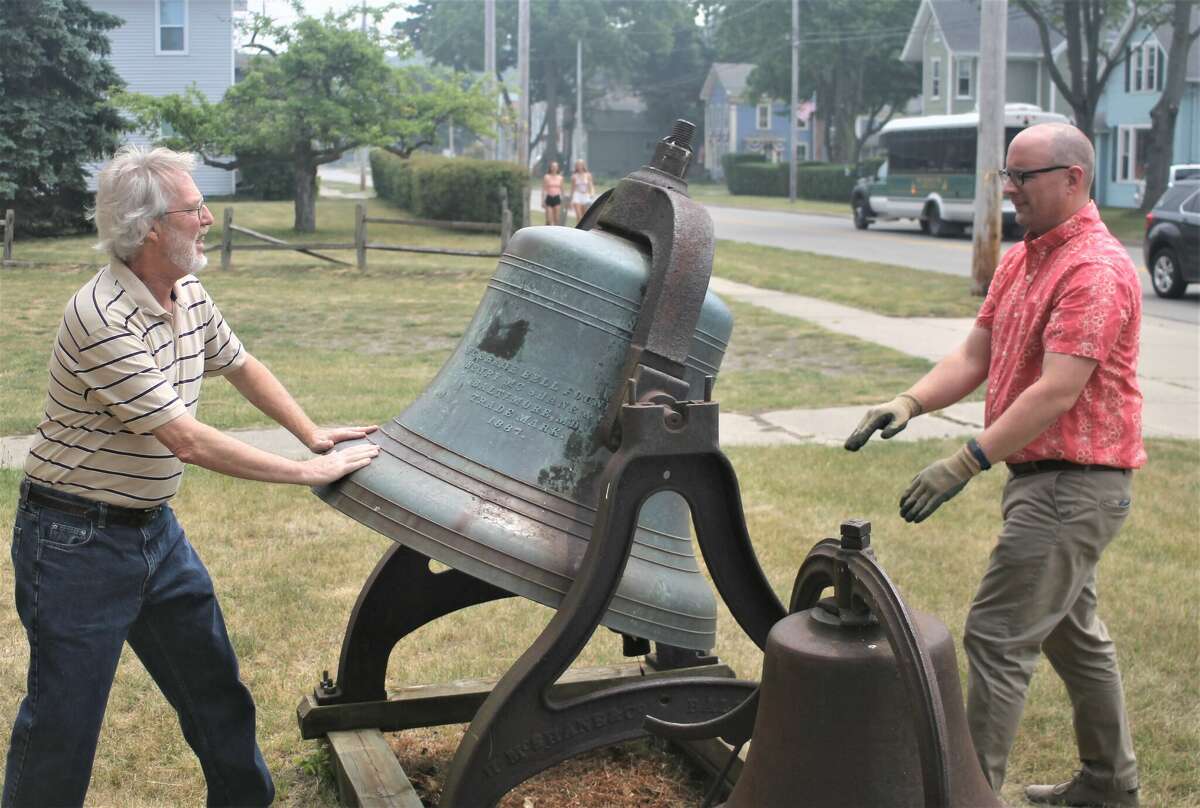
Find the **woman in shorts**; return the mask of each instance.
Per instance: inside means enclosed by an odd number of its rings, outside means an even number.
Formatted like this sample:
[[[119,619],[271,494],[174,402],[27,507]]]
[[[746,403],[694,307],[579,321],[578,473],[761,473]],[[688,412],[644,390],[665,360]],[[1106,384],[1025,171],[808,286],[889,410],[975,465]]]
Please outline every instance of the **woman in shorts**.
[[[585,161],[581,159],[576,161],[572,178],[571,206],[577,221],[582,219],[593,200],[595,190],[592,175],[588,171]]]

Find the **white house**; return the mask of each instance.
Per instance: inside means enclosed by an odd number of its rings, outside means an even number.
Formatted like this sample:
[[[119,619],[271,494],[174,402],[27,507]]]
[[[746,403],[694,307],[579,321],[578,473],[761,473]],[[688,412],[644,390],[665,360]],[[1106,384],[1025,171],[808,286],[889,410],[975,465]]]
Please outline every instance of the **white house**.
[[[235,12],[245,10],[246,0],[88,0],[89,5],[99,11],[111,13],[124,21],[123,25],[108,32],[112,47],[109,60],[126,83],[128,91],[160,96],[183,92],[194,83],[210,102],[218,102],[234,82]],[[235,172],[201,165],[193,175],[201,193],[212,196],[234,194]],[[130,133],[128,142],[148,143],[150,139],[139,133]]]

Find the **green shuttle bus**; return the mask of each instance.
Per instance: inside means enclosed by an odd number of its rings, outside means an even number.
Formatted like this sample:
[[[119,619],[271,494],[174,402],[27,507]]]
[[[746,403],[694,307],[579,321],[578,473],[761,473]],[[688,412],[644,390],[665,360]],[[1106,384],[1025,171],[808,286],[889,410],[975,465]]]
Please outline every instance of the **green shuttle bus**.
[[[894,119],[885,125],[878,136],[887,156],[875,176],[861,179],[853,190],[851,203],[856,227],[866,229],[872,222],[916,219],[922,230],[940,238],[959,234],[973,222],[974,208],[978,112]],[[1069,122],[1064,115],[1044,111],[1034,105],[1013,103],[1005,106],[1005,148],[1024,127],[1044,122]],[[1003,203],[1003,219],[1006,236],[1016,231],[1015,210],[1007,198]]]

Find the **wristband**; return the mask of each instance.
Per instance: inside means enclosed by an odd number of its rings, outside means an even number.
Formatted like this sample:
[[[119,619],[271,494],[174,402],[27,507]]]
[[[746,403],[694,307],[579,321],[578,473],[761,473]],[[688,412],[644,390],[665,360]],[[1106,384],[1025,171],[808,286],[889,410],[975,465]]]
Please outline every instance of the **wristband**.
[[[967,443],[967,447],[971,454],[980,464],[981,470],[985,471],[991,468],[991,463],[982,449],[973,437]]]
[[[911,394],[906,392],[899,395],[898,397],[907,399],[913,403],[914,409],[910,417],[915,417],[924,413],[924,409],[921,401]]]

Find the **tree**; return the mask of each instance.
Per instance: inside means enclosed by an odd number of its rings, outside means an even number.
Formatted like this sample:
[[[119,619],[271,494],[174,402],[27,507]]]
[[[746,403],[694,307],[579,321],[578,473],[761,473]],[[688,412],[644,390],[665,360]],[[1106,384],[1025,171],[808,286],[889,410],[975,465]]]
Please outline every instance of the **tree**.
[[[283,157],[291,164],[295,190],[294,230],[314,232],[317,168],[360,146],[375,145],[404,157],[435,140],[438,127],[449,122],[472,129],[484,130],[492,124],[492,104],[480,81],[445,71],[434,71],[418,67],[394,68],[387,64],[382,40],[373,32],[357,31],[360,8],[337,15],[330,13],[323,18],[304,17],[284,26],[258,14],[250,19],[251,45],[264,52],[254,58],[244,80],[230,88],[219,102],[210,102],[196,89],[160,98],[126,95],[123,100],[147,131],[158,131],[165,122],[175,134],[159,139],[164,145],[196,151],[205,164],[231,170],[255,162]],[[258,43],[260,35],[278,43],[278,49]]]
[[[105,32],[122,24],[119,18],[92,10],[83,0],[3,0],[0,4],[0,180],[0,211],[10,206],[18,211],[17,228],[23,234],[46,235],[87,230],[85,211],[91,197],[86,187],[85,164],[113,153],[126,126],[107,97],[123,84],[106,58],[111,49]]]
[[[531,146],[544,141],[543,167],[551,160],[563,161],[559,148],[558,109],[565,106],[564,128],[573,129],[576,86],[576,43],[582,40],[585,77],[584,102],[586,107],[615,83],[628,83],[646,102],[653,113],[668,119],[693,114],[707,64],[694,56],[700,40],[693,13],[685,0],[660,0],[656,2],[616,2],[612,0],[532,0],[530,4],[530,35],[531,41],[530,102],[545,102],[547,109],[540,131],[533,134]],[[410,16],[396,28],[422,54],[437,63],[459,70],[483,70],[484,14],[479,4],[422,0],[409,6]],[[496,79],[517,64],[517,0],[496,0]],[[666,76],[651,71],[663,69],[688,72]]]
[[[1044,60],[1054,84],[1072,109],[1075,125],[1094,143],[1094,122],[1097,104],[1112,73],[1125,60],[1130,41],[1137,29],[1154,15],[1158,4],[1153,0],[1016,0],[1017,5],[1033,20],[1039,32]],[[1066,42],[1067,77],[1055,61],[1056,44],[1051,37],[1051,32],[1059,34]]]
[[[1149,135],[1149,163],[1145,179],[1146,185],[1141,208],[1148,213],[1165,190],[1170,166],[1173,159],[1175,127],[1185,83],[1189,50],[1200,37],[1200,24],[1193,28],[1194,10],[1200,8],[1194,0],[1175,0],[1171,9],[1172,37],[1167,49],[1167,69],[1162,94],[1150,113],[1152,125]]]
[[[840,0],[805,0],[800,7],[800,58],[798,87],[801,98],[817,93],[817,116],[831,126],[828,141],[832,160],[858,163],[864,141],[874,134],[920,90],[919,66],[900,62],[899,56],[920,0],[873,0],[869,3],[847,3]],[[751,94],[776,98],[790,98],[791,48],[791,0],[766,0],[748,14],[744,6],[731,2],[708,4],[709,14],[715,14],[718,47],[723,59],[756,64],[747,87]],[[867,125],[856,132],[856,122],[861,115]]]

